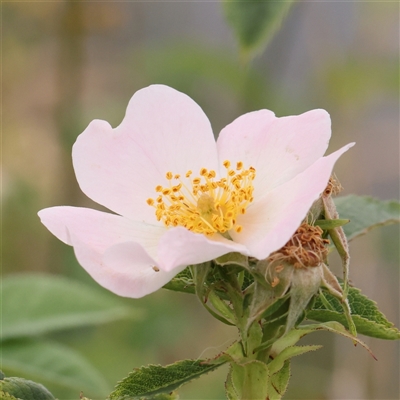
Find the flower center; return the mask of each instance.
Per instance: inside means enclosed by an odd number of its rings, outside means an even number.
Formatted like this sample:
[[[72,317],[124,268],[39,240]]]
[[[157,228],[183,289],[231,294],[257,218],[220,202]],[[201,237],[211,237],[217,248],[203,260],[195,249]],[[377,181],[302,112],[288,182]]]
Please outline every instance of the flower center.
[[[236,169],[231,169],[230,161],[224,161],[223,164],[226,170],[226,177],[216,180],[216,171],[202,168],[199,173],[199,177],[191,178],[192,171],[188,171],[185,176],[190,180],[189,187],[181,180],[180,175],[173,175],[171,171],[166,173],[166,177],[169,182],[168,188],[159,185],[154,189],[159,195],[154,199],[150,198],[146,200],[150,206],[154,207],[157,220],[162,222],[168,227],[182,226],[196,233],[211,235],[218,232],[222,234],[232,229],[238,233],[242,231],[242,226],[236,224],[236,217],[240,214],[245,214],[247,206],[253,201],[253,181],[255,177],[255,168],[243,169],[243,162],[237,162]]]

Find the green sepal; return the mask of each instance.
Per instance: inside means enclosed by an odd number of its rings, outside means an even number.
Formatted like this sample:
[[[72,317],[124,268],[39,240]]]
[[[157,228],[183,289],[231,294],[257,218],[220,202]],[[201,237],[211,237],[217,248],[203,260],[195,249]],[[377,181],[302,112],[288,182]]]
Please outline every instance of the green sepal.
[[[237,391],[233,384],[232,379],[232,369],[230,366],[226,381],[225,382],[225,393],[228,400],[241,400],[239,396],[240,395]]]
[[[223,361],[230,362],[230,368],[225,385],[227,399],[234,400],[267,398],[268,390],[269,373],[267,365],[261,361],[247,358],[242,345],[240,342],[235,342],[225,351],[218,356],[215,360],[217,362]]]
[[[269,400],[280,400],[285,393],[287,389],[289,383],[290,375],[290,358],[284,362],[283,367],[276,373],[271,376],[269,383],[268,394],[269,392]]]
[[[147,399],[145,400],[161,399],[155,395],[167,394],[171,395],[171,393],[183,385],[197,378],[214,370],[226,362],[223,358],[218,358],[209,363],[205,360],[184,360],[166,366],[154,365],[138,368],[133,371],[125,378],[117,384],[115,389],[109,396],[109,400],[120,400],[125,399],[136,400]]]
[[[313,267],[302,269],[294,269],[292,279],[290,293],[290,303],[286,327],[286,332],[290,331],[294,326],[300,322],[299,319],[304,317],[304,310],[312,298],[317,292],[321,284],[322,275],[321,266],[317,267]]]
[[[348,219],[334,219],[330,220],[322,219],[320,220],[316,220],[314,223],[315,226],[319,226],[320,228],[324,230],[328,230],[342,226],[343,226],[349,223],[351,221]]]
[[[389,322],[383,313],[378,310],[377,303],[363,295],[359,289],[350,286],[348,296],[348,300],[351,311],[351,316],[358,333],[368,336],[382,339],[393,340],[400,339],[400,331],[395,327],[393,323]],[[337,321],[348,328],[348,323],[340,301],[328,292],[323,291],[325,299],[323,299],[318,295],[314,304],[311,310],[307,311],[306,318],[312,320],[320,322]]]
[[[231,325],[236,325],[232,323],[235,321],[235,316],[233,310],[229,307],[225,301],[220,298],[212,289],[208,294],[208,300],[213,306],[222,316],[223,318],[231,323]]]
[[[54,396],[42,385],[38,383],[32,381],[17,377],[8,377],[0,380],[0,392],[6,393],[18,399],[27,400],[55,400]]]
[[[240,364],[233,362],[231,364],[231,376],[232,386],[239,395],[239,399],[266,399],[268,395],[269,370],[266,364],[257,360],[253,360]]]
[[[164,289],[191,294],[195,294],[196,292],[195,286],[189,267],[187,267],[173,278],[170,282],[163,286]]]
[[[279,353],[268,365],[271,374],[274,374],[281,370],[284,366],[285,362],[293,357],[312,351],[318,350],[323,346],[319,345],[309,345],[307,346],[291,346],[286,348]]]
[[[240,253],[234,252],[230,253],[228,253],[215,259],[216,263],[221,266],[234,265],[248,269],[248,257],[245,256]]]
[[[291,283],[294,268],[288,265],[284,265],[284,269],[279,273],[279,282],[273,287],[269,282],[267,285],[260,283],[257,279],[254,283],[254,288],[251,305],[250,306],[250,312],[248,321],[248,325],[263,318],[265,318],[273,312],[274,312],[273,305],[280,306],[280,304],[276,302],[281,299],[287,291]],[[264,276],[266,275],[269,267],[267,261],[260,261],[257,268],[262,272]]]
[[[348,240],[351,240],[366,233],[373,228],[400,222],[400,203],[394,200],[388,201],[382,201],[371,197],[365,196],[348,195],[348,196],[337,197],[334,201],[340,217],[350,219],[351,222],[343,228]]]

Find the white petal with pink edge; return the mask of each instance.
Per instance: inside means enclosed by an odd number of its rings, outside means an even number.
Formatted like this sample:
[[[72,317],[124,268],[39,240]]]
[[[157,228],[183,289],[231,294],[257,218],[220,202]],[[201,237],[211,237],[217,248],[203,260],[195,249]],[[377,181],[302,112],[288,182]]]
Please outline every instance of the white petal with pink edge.
[[[38,214],[43,224],[58,238],[67,244],[72,245],[71,234],[80,242],[88,244],[94,249],[103,252],[108,248],[118,243],[133,241],[138,243],[145,248],[150,255],[155,258],[157,254],[157,248],[159,239],[165,232],[165,228],[145,224],[132,221],[120,216],[91,209],[85,208],[65,206],[60,206],[41,210]]]
[[[175,271],[168,273],[157,269],[157,264],[138,243],[131,242],[119,243],[109,248],[103,253],[87,244],[82,242],[73,235],[71,235],[72,244],[78,261],[86,271],[90,274],[92,278],[102,286],[118,295],[126,297],[139,298],[151,293],[159,289],[164,285],[171,280],[174,275],[180,271]]]
[[[238,217],[238,221],[243,227],[242,233],[230,232],[234,241],[242,244],[247,247],[250,255],[259,259],[264,259],[284,245],[299,226],[314,202],[326,187],[334,165],[338,158],[355,144],[350,143],[339,150],[318,160],[305,171],[286,183],[275,188],[248,208],[246,214]]]
[[[78,182],[83,192],[95,201],[122,215],[134,220],[158,225],[153,209],[147,205],[146,199],[155,197],[155,187],[159,185],[166,186],[168,182],[165,177],[166,172],[184,175],[189,169],[198,174],[199,168],[218,169],[216,145],[209,120],[199,106],[186,95],[164,85],[153,85],[136,92],[129,103],[125,118],[117,128],[113,129],[104,121],[93,121],[78,138],[73,148],[73,163]]]
[[[218,139],[217,144],[220,160],[243,161],[245,167],[253,166],[256,170],[256,178],[254,182],[254,193],[255,201],[273,188],[289,180],[306,169],[323,155],[327,148],[331,133],[330,115],[324,110],[316,109],[300,115],[277,118],[271,111],[262,110],[246,114],[238,118],[222,130]]]

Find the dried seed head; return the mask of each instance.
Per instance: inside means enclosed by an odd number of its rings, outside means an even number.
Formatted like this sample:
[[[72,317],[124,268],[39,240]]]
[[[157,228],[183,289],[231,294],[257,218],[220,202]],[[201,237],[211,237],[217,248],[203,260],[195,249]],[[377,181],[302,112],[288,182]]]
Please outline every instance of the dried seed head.
[[[330,241],[321,237],[323,232],[320,227],[308,225],[307,223],[303,223],[296,231],[288,242],[279,250],[273,253],[268,257],[268,261],[273,262],[285,262],[292,265],[295,268],[301,268],[316,267],[326,260],[328,249],[326,246]]]

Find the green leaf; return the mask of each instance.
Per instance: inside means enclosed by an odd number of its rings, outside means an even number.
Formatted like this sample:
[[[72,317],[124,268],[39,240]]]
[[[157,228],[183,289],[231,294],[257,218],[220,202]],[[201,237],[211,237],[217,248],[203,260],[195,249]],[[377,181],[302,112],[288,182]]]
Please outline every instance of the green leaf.
[[[329,322],[318,324],[313,324],[305,325],[298,327],[297,331],[300,333],[300,338],[308,334],[321,330],[325,330],[330,332],[335,333],[348,338],[351,339],[354,345],[359,344],[366,349],[376,361],[376,358],[372,352],[366,344],[358,338],[354,336],[349,332],[346,329],[343,325],[335,321],[329,321]],[[296,331],[295,335],[298,333]]]
[[[163,394],[172,392],[186,383],[216,369],[226,362],[222,359],[218,361],[216,360],[211,364],[204,360],[185,360],[174,363],[164,367],[159,365],[150,365],[146,367],[142,367],[134,370],[125,378],[117,384],[116,388],[109,396],[110,400],[125,399],[153,399],[155,395]]]
[[[350,195],[348,196],[338,197],[334,199],[340,218],[350,219],[350,223],[344,226],[343,228],[346,235],[349,240],[364,234],[373,228],[380,226],[396,223],[400,222],[400,203],[396,201],[382,201],[371,197],[363,196]]]
[[[0,391],[0,400],[22,400],[20,399],[19,399],[15,397],[8,393],[1,390]]]
[[[287,359],[286,355],[291,355],[292,350],[286,350],[289,349],[294,349],[293,353],[301,354],[301,350],[295,348],[300,346],[294,346],[301,338],[311,333],[324,330],[344,336],[352,340],[354,344],[359,344],[362,346],[375,358],[371,351],[366,344],[346,330],[343,325],[335,321],[329,321],[329,322],[318,324],[312,324],[302,325],[295,329],[293,329],[285,335],[277,340],[273,345],[270,354],[274,359],[273,363],[282,353],[284,355],[278,360]],[[275,367],[271,369],[275,371],[279,370]]]
[[[348,299],[352,313],[352,318],[355,324],[358,333],[368,336],[382,339],[393,340],[400,339],[400,332],[392,323],[387,320],[384,314],[380,312],[375,302],[363,295],[359,289],[351,287],[349,290]],[[318,295],[312,309],[307,312],[307,318],[313,320],[321,322],[336,321],[347,327],[348,325],[339,300],[327,292],[324,292],[325,298],[328,302],[329,306],[324,304]]]
[[[133,312],[123,304],[119,298],[114,297],[108,293],[93,289],[81,283],[62,277],[47,275],[32,274],[32,275],[26,274],[22,275],[12,275],[5,278],[2,283],[1,307],[2,311],[2,339],[14,338],[37,335],[52,331],[91,325],[104,323],[132,316],[138,315],[137,311]]]
[[[0,393],[3,392],[22,400],[55,400],[54,396],[42,385],[38,383],[28,380],[22,378],[14,377],[10,377],[0,381]],[[3,397],[7,398],[6,396]]]
[[[216,263],[221,266],[234,265],[242,267],[248,269],[248,257],[236,252],[232,252],[219,257],[215,260]]]
[[[104,396],[110,389],[103,376],[87,361],[79,354],[72,349],[62,345],[48,341],[24,340],[14,340],[10,341],[2,342],[2,367],[10,374],[21,376],[25,376],[35,380],[56,386],[75,390],[76,392],[83,391],[98,396]]]
[[[287,389],[290,377],[290,359],[285,361],[283,367],[276,373],[272,375],[269,384],[269,390],[268,388],[269,396],[269,400],[280,400],[286,391]]]
[[[321,348],[321,345],[309,345],[307,346],[292,346],[288,347],[283,350],[276,356],[272,362],[268,364],[271,374],[274,374],[280,371],[285,365],[286,361],[294,357],[311,351],[315,351]]]
[[[190,271],[188,267],[187,267],[173,278],[170,282],[163,286],[163,288],[174,291],[186,293],[191,294],[195,294],[196,292],[195,285]]]
[[[247,57],[252,53],[261,52],[273,35],[277,30],[282,22],[293,1],[290,0],[286,1],[266,0],[262,1],[242,0],[240,1],[229,1],[223,3],[225,14],[228,22],[233,29],[236,35],[243,54]]]

